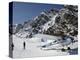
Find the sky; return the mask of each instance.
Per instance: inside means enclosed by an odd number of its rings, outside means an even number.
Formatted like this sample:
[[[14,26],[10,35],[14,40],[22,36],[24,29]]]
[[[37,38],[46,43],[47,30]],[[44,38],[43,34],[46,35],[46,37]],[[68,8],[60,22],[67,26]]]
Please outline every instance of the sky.
[[[13,2],[13,24],[21,24],[25,22],[23,21],[31,20],[37,16],[39,16],[41,12],[45,10],[49,10],[53,8],[59,9],[63,8],[63,5],[51,4],[42,4],[38,3],[34,4],[36,3],[32,3],[20,2]]]

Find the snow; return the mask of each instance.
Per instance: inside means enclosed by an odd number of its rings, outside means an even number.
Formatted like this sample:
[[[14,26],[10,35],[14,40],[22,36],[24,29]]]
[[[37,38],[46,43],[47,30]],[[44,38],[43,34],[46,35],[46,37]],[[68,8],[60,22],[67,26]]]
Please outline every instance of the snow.
[[[27,38],[25,37],[29,36],[30,32],[29,31],[25,32],[26,31],[22,30],[15,34],[16,36],[22,38]]]
[[[25,39],[27,38],[22,38],[18,37],[15,35],[13,35],[14,51],[13,49],[13,58],[17,58],[30,57],[39,57],[43,56],[41,57],[46,56],[54,56],[65,55],[69,55],[69,53],[67,52],[63,52],[60,50],[54,50],[56,49],[51,50],[43,50],[38,46],[42,45],[41,39],[44,38],[42,39],[47,38],[45,39],[50,40],[46,43],[45,44],[52,42],[52,40],[53,40],[57,39],[56,40],[61,38],[59,37],[54,36],[39,34],[37,34],[32,37],[34,38],[29,38]],[[50,48],[51,49],[51,48],[56,46],[56,48],[59,48],[61,46],[58,44],[54,45],[51,46],[47,48]],[[24,50],[23,48],[23,44],[24,40],[26,43],[26,49]],[[73,46],[76,46],[77,42],[76,44]]]
[[[43,31],[48,29],[50,27],[54,25],[55,21],[55,18],[59,15],[57,14],[53,16],[50,21],[45,24],[42,26],[43,30]]]
[[[37,34],[32,37],[42,38],[46,39],[55,40],[57,39],[57,36],[48,35],[44,34]],[[59,39],[62,37],[58,36]]]

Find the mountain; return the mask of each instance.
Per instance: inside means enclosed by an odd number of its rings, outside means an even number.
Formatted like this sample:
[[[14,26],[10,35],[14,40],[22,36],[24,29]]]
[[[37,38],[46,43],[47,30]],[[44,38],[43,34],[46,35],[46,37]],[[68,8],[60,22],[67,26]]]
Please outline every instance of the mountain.
[[[59,11],[58,15],[55,19],[55,24],[49,28],[48,27],[47,31],[43,32],[46,34],[55,35],[59,36],[57,35],[69,35],[74,36],[78,34],[78,8],[79,7],[70,5],[68,6],[64,6],[64,8],[63,8]]]
[[[51,35],[60,36],[67,35],[72,36],[76,36],[78,33],[78,7],[76,6],[68,5],[64,5],[64,8],[60,9],[61,10],[54,9],[48,10],[50,11],[45,11],[41,12],[39,16],[37,16],[33,19],[29,21],[29,20],[24,22],[24,24],[17,24],[17,26],[14,26],[13,24],[13,29],[15,34],[20,36],[21,37],[31,37],[33,35],[38,33]]]
[[[10,24],[9,27],[9,33],[12,34],[18,33],[20,30],[21,28],[22,30],[23,26],[22,24],[13,24],[15,25]]]

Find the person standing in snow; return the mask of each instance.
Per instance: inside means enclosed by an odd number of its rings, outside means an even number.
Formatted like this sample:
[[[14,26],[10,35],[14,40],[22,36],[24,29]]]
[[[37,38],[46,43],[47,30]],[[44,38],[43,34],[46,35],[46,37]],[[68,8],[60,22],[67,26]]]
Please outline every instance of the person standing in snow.
[[[11,43],[12,51],[14,50],[14,44],[12,42],[12,45]]]
[[[26,43],[24,42],[23,41],[23,47],[25,51],[25,49]]]

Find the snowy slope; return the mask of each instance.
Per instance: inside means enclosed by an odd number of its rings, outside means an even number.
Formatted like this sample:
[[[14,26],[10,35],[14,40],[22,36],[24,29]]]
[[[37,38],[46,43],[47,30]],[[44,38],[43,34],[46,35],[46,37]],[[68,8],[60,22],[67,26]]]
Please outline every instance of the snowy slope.
[[[50,21],[43,25],[42,28],[43,32],[45,29],[45,31],[50,27],[54,25],[55,21],[55,18],[59,15],[57,14],[53,16]]]
[[[61,39],[61,37],[52,36],[50,35],[37,34],[32,37],[34,38],[29,38],[25,39],[27,38],[22,38],[18,37],[15,35],[13,35],[13,40],[14,46],[13,57],[16,58],[30,57],[34,57],[47,56],[54,56],[65,55],[69,55],[69,52],[67,51],[63,52],[62,53],[61,48],[63,48],[61,44],[54,44],[50,46],[46,46],[48,47],[42,49],[40,46],[45,45],[47,45],[52,42],[56,40],[57,42],[57,39]],[[77,48],[77,42],[73,44],[70,44],[70,47],[74,49],[75,48]],[[24,51],[23,47],[23,44],[24,40],[26,43],[26,48]],[[43,42],[42,42],[41,39],[44,39],[47,41]],[[46,38],[47,39],[45,39],[45,38]]]
[[[35,36],[36,36],[30,39],[27,38],[27,39],[26,38],[20,38],[14,35],[13,35],[14,51],[13,51],[13,56],[14,58],[22,58],[22,57],[40,57],[40,56],[54,56],[55,55],[58,56],[58,55],[68,55],[69,53],[66,52],[62,52],[58,50],[45,51],[40,49],[40,47],[39,46],[42,44],[40,42],[39,40],[41,40],[40,37],[37,37],[38,35]],[[26,42],[26,49],[25,50],[23,49],[23,42],[25,41]],[[49,37],[44,35],[46,37]],[[50,38],[50,35],[49,38]],[[52,36],[51,37],[52,38]],[[39,35],[40,36],[40,35]],[[42,36],[42,35],[41,35]]]

